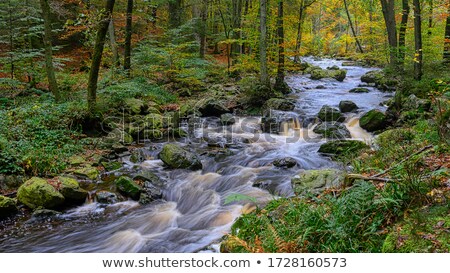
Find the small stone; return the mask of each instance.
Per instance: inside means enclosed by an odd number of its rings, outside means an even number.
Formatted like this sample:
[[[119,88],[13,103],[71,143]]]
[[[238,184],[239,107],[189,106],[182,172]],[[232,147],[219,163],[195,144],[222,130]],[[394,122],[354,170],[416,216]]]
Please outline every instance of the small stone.
[[[294,158],[288,157],[285,158],[277,159],[274,161],[273,160],[273,164],[275,167],[284,168],[291,168],[297,165],[297,161]]]

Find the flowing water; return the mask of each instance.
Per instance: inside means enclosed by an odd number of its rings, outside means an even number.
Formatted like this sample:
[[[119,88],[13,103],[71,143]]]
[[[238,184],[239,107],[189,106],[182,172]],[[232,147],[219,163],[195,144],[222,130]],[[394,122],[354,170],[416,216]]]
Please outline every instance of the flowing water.
[[[285,114],[292,118],[281,124],[280,134],[263,134],[260,130],[261,117],[236,117],[237,121],[233,126],[221,126],[217,118],[202,119],[202,127],[191,129],[190,137],[179,141],[202,155],[203,171],[167,170],[159,159],[149,160],[136,165],[124,158],[129,173],[133,173],[140,169],[147,169],[167,181],[162,200],[143,206],[131,200],[107,206],[92,202],[66,212],[55,219],[43,222],[20,221],[4,226],[0,234],[0,252],[185,252],[216,251],[221,237],[226,234],[237,217],[254,209],[255,205],[261,206],[279,196],[292,196],[290,178],[303,169],[340,168],[337,164],[316,152],[325,141],[312,132],[314,124],[306,121],[313,119],[323,105],[337,106],[341,100],[353,100],[363,112],[375,108],[384,110],[380,103],[387,99],[386,94],[370,87],[371,93],[353,94],[347,91],[361,84],[360,77],[371,69],[354,66],[344,68],[349,71],[343,83],[330,79],[313,81],[306,75],[295,75],[288,77],[287,82],[295,91],[290,97],[297,103],[294,111]],[[369,142],[372,136],[359,127],[359,114],[349,114],[345,123],[353,138]],[[277,158],[293,157],[299,164],[290,169],[275,168],[271,163]],[[341,62],[329,59],[316,61],[307,57],[306,61],[324,68],[335,65],[340,66]],[[148,146],[155,159],[164,143],[153,143]],[[219,143],[213,147],[197,140],[207,138]]]

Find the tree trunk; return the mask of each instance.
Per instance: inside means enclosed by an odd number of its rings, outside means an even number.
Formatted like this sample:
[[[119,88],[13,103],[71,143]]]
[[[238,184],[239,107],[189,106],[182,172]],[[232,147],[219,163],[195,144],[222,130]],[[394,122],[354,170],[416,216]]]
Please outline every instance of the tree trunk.
[[[248,15],[249,11],[249,0],[245,0],[244,11],[244,17],[246,17]],[[241,52],[242,54],[246,54],[246,46],[244,42],[243,42],[241,46]],[[244,41],[245,39],[247,37],[244,37]]]
[[[53,94],[57,102],[60,101],[60,95],[57,83],[53,65],[52,46],[52,34],[50,16],[50,8],[48,0],[40,0],[40,5],[42,10],[44,25],[44,34],[43,39],[45,50],[45,59],[46,71],[49,84],[49,89]]]
[[[11,79],[14,79],[15,70],[14,53],[14,42],[13,37],[14,39],[13,26],[13,20],[12,16],[13,12],[11,0],[9,0],[8,3],[8,19],[9,39],[9,47],[10,53],[9,51],[10,71],[10,75]]]
[[[200,6],[199,31],[199,45],[200,43],[199,56],[200,58],[204,59],[206,54],[207,40],[207,30],[208,10],[208,4],[206,0],[202,0],[201,7]]]
[[[298,20],[297,34],[295,50],[294,57],[294,62],[297,63],[299,62],[299,57],[302,39],[302,33],[304,18],[303,14],[304,12],[304,1],[306,0],[301,0],[300,3],[299,15]]]
[[[110,43],[113,56],[113,60],[114,66],[118,67],[120,66],[120,62],[117,44],[115,36],[115,31],[113,19],[111,17],[111,20],[108,29],[108,34],[110,39]]]
[[[241,33],[242,11],[242,0],[232,0],[232,21],[233,37],[232,35],[233,40],[235,40],[239,41],[241,38]],[[239,55],[241,54],[241,45],[237,42],[233,42],[232,45],[232,51],[233,59],[234,59]]]
[[[447,15],[445,31],[444,44],[444,51],[443,56],[444,62],[449,63],[450,63],[450,0],[449,0],[448,7],[448,11]]]
[[[348,19],[349,24],[351,28],[352,33],[354,37],[358,48],[360,52],[360,53],[364,53],[364,51],[358,38],[354,27],[352,22],[350,13],[348,7],[347,0],[344,0],[344,3],[345,9]]]
[[[417,80],[421,80],[423,72],[423,57],[422,38],[421,15],[421,5],[420,0],[413,0],[414,10],[414,31],[415,43],[414,74],[414,78]]]
[[[270,86],[268,71],[267,62],[267,0],[260,0],[260,78],[261,84],[268,86]]]
[[[370,40],[369,38],[370,44],[370,50],[372,51],[374,47],[374,45],[373,40],[374,40],[372,36],[373,36],[373,25],[372,27],[373,21],[373,14],[374,4],[374,0],[370,0],[369,13],[369,20],[370,24],[369,31]]]
[[[114,6],[115,0],[106,0],[105,7],[105,11],[101,15],[97,33],[96,38],[90,71],[89,70],[88,91],[88,109],[91,114],[94,112],[96,105],[96,95],[98,79],[101,61],[104,47],[105,39],[108,28],[113,10]]]
[[[174,28],[178,28],[182,23],[182,15],[183,13],[182,0],[170,0],[168,4],[169,6],[169,28],[173,29]]]
[[[408,21],[408,18],[410,10],[408,0],[402,0],[402,15],[399,32],[399,40],[398,44],[399,48],[399,65],[403,65],[405,60],[406,48],[406,33]]]
[[[133,4],[133,0],[127,0],[126,22],[125,34],[125,38],[124,59],[124,69],[128,77],[132,76],[131,75],[131,51],[132,29],[132,22]]]
[[[428,30],[427,34],[430,36],[432,35],[433,21],[433,14],[434,4],[433,0],[429,0],[429,9],[428,26]]]
[[[390,53],[390,65],[397,69],[398,63],[398,50],[397,35],[395,15],[395,5],[394,0],[380,0],[381,2],[383,15],[385,23],[388,36],[389,49]]]
[[[284,4],[283,0],[279,0],[278,7],[277,33],[278,39],[278,52],[279,50],[278,59],[278,64],[277,75],[275,85],[275,90],[279,91],[284,94],[289,93],[289,89],[285,82],[285,61],[284,28]]]

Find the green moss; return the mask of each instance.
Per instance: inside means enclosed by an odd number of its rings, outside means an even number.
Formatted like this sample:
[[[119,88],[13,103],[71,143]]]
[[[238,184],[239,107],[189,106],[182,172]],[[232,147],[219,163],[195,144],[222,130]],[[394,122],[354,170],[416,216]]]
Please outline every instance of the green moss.
[[[328,187],[335,186],[339,185],[343,180],[342,172],[334,169],[324,169],[322,170],[308,170],[301,173],[296,177],[292,178],[291,182],[293,189],[296,194],[303,194],[309,192],[318,193]]]
[[[76,179],[68,177],[59,177],[60,187],[59,192],[60,190],[61,194],[66,198],[64,199],[75,202],[84,202],[87,196],[88,196],[88,192],[82,189]]]
[[[60,193],[51,185],[45,180],[37,177],[34,177],[29,180],[19,187],[17,194],[18,201],[24,204],[30,208],[34,209],[38,207],[50,208],[54,208],[60,205],[64,202],[64,196]]]
[[[141,192],[142,188],[138,185],[130,178],[125,176],[121,176],[115,182],[117,187],[119,191],[125,195],[130,197],[135,200],[138,200]]]
[[[16,200],[11,198],[0,195],[0,219],[2,219],[16,212],[17,212]]]
[[[337,157],[344,156],[342,157],[353,156],[357,156],[361,150],[368,148],[368,146],[363,142],[355,140],[337,140],[335,141],[330,141],[326,143],[321,145],[318,152],[321,153],[325,154],[330,155],[333,157]]]
[[[167,165],[172,168],[189,168],[193,170],[202,169],[202,164],[199,159],[196,155],[190,152],[185,150],[181,147],[175,144],[166,144],[159,155],[160,159]]]
[[[87,178],[91,180],[96,180],[97,178],[100,173],[99,172],[96,167],[86,166],[88,167],[78,169],[73,172],[74,174],[82,177]]]
[[[372,132],[384,129],[387,127],[386,118],[385,114],[378,110],[374,109],[364,114],[360,119],[360,127],[370,132]]]
[[[112,171],[117,170],[122,168],[122,163],[117,161],[114,161],[110,162],[102,162],[102,166],[104,167],[106,171]]]

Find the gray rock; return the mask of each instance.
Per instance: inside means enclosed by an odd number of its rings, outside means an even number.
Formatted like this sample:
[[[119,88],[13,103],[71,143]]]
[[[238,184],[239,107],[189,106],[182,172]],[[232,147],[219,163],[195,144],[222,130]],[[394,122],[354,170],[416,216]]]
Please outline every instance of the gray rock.
[[[294,158],[288,157],[284,158],[277,159],[272,163],[275,167],[284,168],[291,168],[297,165],[297,161]]]
[[[358,106],[352,101],[347,100],[345,101],[341,101],[339,104],[339,110],[343,113],[353,112],[354,111],[358,109]]]
[[[346,126],[340,123],[334,122],[323,122],[316,126],[313,130],[314,133],[319,134],[326,138],[335,139],[341,139],[350,138],[351,136],[350,132],[349,131],[346,127]]]

